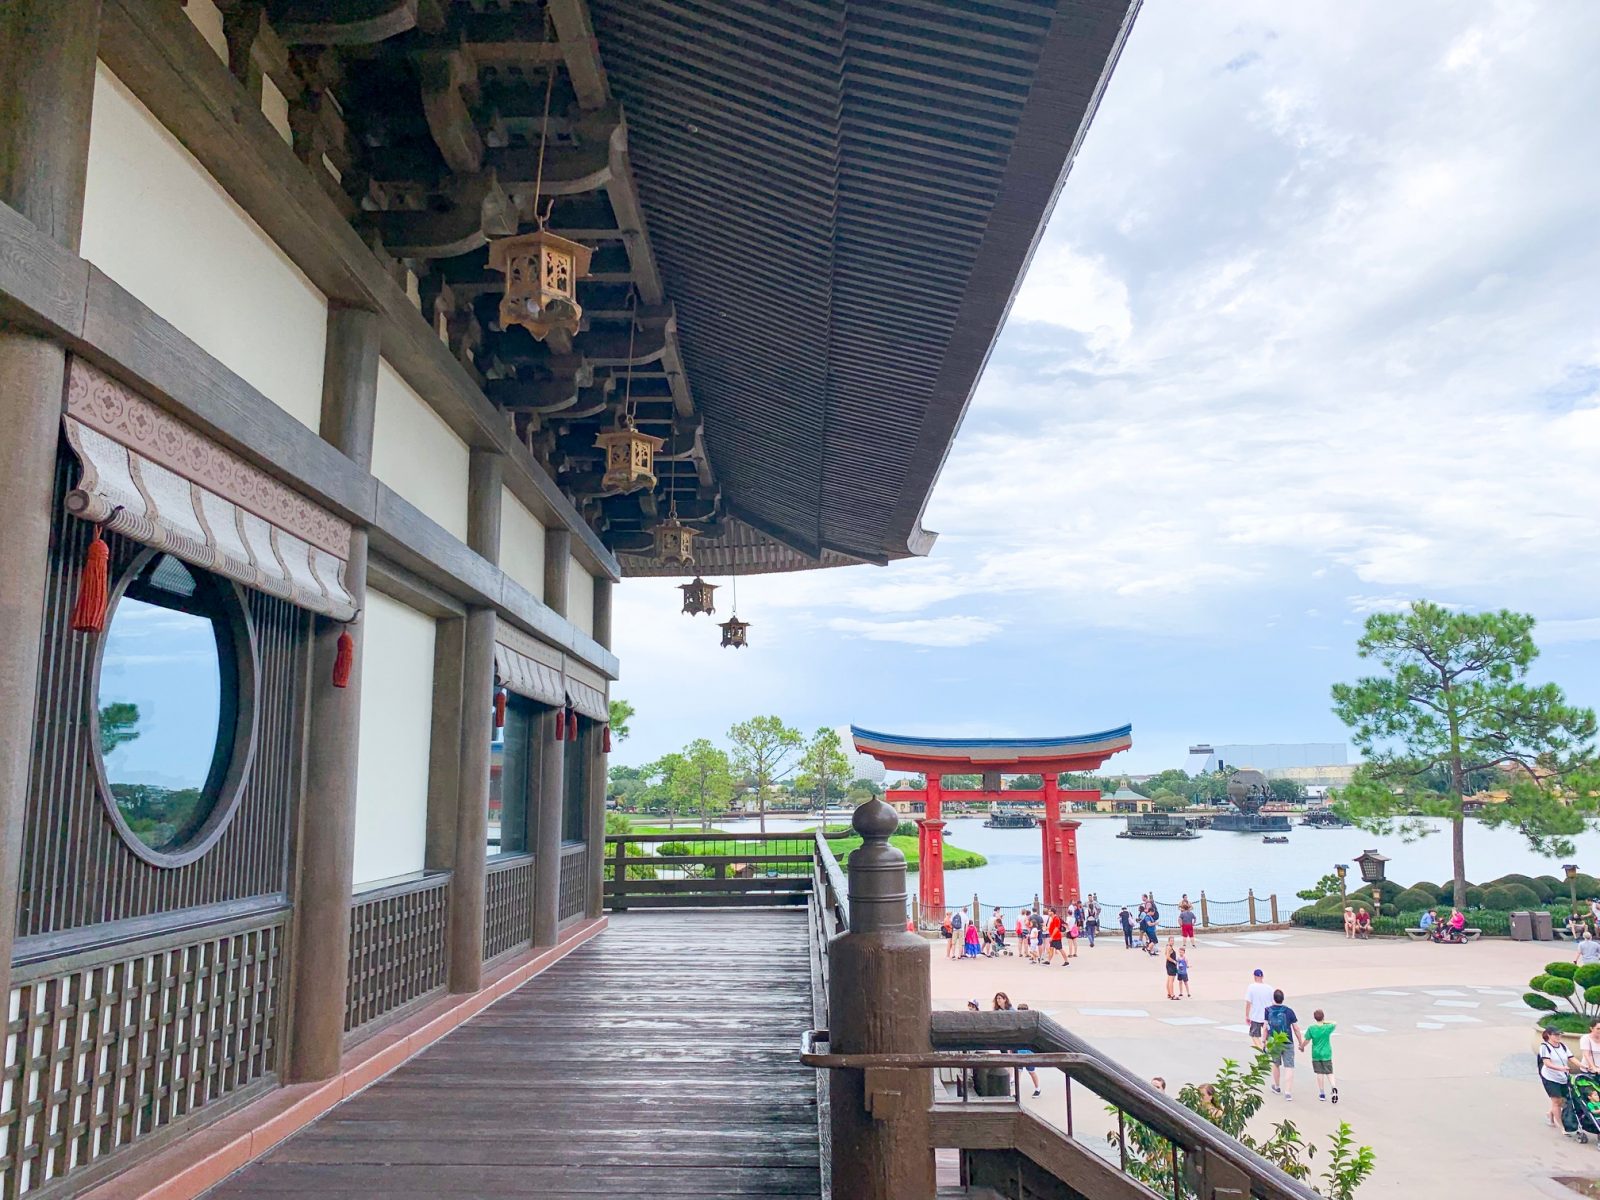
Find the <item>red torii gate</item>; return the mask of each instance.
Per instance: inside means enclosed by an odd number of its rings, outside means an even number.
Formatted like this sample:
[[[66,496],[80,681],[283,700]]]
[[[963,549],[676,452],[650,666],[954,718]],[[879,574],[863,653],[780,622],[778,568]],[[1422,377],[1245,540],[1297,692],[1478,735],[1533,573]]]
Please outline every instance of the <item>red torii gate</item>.
[[[1099,791],[1059,790],[1059,774],[1096,771],[1111,755],[1131,747],[1131,725],[1080,736],[1025,739],[940,739],[884,734],[851,726],[855,749],[881,762],[889,770],[924,774],[925,790],[897,789],[886,794],[889,801],[923,801],[925,814],[919,821],[919,900],[922,913],[942,913],[945,907],[941,803],[945,798],[963,802],[1042,802],[1046,813],[1040,822],[1043,857],[1042,904],[1061,905],[1081,896],[1075,834],[1081,822],[1062,818],[1061,801],[1100,800]],[[944,791],[941,784],[944,774],[983,774],[984,789]],[[1000,790],[1000,775],[1041,774],[1042,789]]]

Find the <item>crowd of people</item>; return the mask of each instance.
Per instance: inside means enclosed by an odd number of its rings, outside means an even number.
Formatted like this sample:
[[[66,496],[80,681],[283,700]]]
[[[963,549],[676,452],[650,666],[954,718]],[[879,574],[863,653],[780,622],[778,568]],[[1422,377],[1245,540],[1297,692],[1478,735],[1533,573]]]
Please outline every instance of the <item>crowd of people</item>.
[[[1030,906],[1019,911],[1012,923],[1001,908],[995,907],[987,921],[978,922],[962,908],[948,910],[941,925],[948,959],[1022,956],[1027,962],[1050,966],[1058,959],[1067,966],[1077,957],[1080,940],[1092,948],[1103,926],[1103,908],[1095,895],[1091,895],[1062,906]],[[1161,956],[1159,940],[1160,910],[1154,898],[1146,893],[1134,910],[1124,904],[1115,916],[1122,933],[1124,949],[1141,949],[1153,957]],[[1185,893],[1178,905],[1178,935],[1168,938],[1168,946],[1172,951],[1169,976],[1187,982],[1185,951],[1195,945],[1196,912]]]

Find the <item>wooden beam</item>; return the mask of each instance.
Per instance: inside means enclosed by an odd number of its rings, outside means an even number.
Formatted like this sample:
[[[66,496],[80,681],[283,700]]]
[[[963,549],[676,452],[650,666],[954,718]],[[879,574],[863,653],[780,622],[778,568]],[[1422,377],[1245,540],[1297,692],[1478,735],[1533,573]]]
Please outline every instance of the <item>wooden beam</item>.
[[[328,197],[238,85],[189,20],[165,0],[104,0],[104,33],[99,50],[104,62],[332,302],[372,308],[384,318],[382,355],[470,446],[500,449],[506,456],[506,484],[543,523],[573,530],[586,568],[617,578],[620,566],[515,436],[504,415],[498,412]]]
[[[585,110],[602,107],[609,100],[609,91],[592,24],[584,0],[547,0],[547,8],[566,59],[569,77],[580,104]]]
[[[495,614],[490,608],[470,609],[465,622],[458,752],[460,757],[459,792],[456,813],[456,839],[449,911],[449,990],[453,993],[473,993],[481,987],[484,931],[487,808],[491,765],[490,727],[494,685]]]
[[[436,33],[443,25],[435,0],[295,0],[287,5],[277,24],[279,34],[286,43],[293,45],[371,45],[417,28]]]
[[[477,87],[477,66],[462,48],[451,49],[429,48],[413,52],[412,59],[419,77],[424,114],[435,142],[449,167],[457,173],[477,173],[482,167],[485,148],[469,104],[469,92],[475,94]]]

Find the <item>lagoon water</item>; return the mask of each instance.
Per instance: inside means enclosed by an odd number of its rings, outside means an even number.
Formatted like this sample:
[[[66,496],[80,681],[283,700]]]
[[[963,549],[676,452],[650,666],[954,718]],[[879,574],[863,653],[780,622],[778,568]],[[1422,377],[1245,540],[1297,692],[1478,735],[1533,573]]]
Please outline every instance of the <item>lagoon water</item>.
[[[1255,835],[1204,830],[1198,839],[1186,841],[1119,840],[1123,819],[1091,816],[1077,830],[1083,887],[1116,906],[1153,890],[1160,901],[1175,901],[1185,891],[1197,902],[1201,889],[1214,904],[1243,899],[1251,887],[1262,899],[1276,891],[1284,917],[1302,903],[1294,895],[1342,862],[1350,865],[1350,887],[1361,885],[1353,857],[1371,847],[1390,857],[1387,879],[1402,887],[1423,880],[1441,884],[1452,875],[1448,824],[1441,820],[1429,822],[1438,832],[1407,844],[1396,836],[1378,837],[1354,828],[1335,829],[1293,828],[1287,844],[1265,844]],[[1031,901],[1040,884],[1040,836],[1037,830],[989,829],[980,817],[954,817],[947,822],[946,839],[955,845],[982,853],[988,860],[986,867],[946,872],[946,898],[950,903],[969,901],[975,893],[984,907],[1016,908]],[[1470,820],[1465,831],[1468,880],[1479,882],[1510,873],[1562,876],[1561,861],[1539,857],[1514,829],[1492,829]],[[1579,837],[1576,861],[1584,871],[1600,875],[1600,831]],[[768,818],[769,833],[812,828],[816,821]],[[754,830],[753,819],[717,823],[730,831]],[[830,816],[829,823],[843,823],[843,818]]]

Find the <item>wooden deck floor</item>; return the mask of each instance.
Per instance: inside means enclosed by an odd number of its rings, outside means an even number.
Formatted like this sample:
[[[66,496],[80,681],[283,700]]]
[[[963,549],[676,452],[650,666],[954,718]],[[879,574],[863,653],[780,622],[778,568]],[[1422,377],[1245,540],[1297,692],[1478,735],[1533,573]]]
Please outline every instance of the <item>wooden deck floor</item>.
[[[335,1200],[471,1200],[509,1197],[630,1196],[763,1197],[820,1195],[814,1073],[798,1064],[798,1032],[810,1025],[810,978],[804,910],[621,913],[611,928],[438,1043],[206,1194],[209,1200],[239,1200],[297,1195]]]

